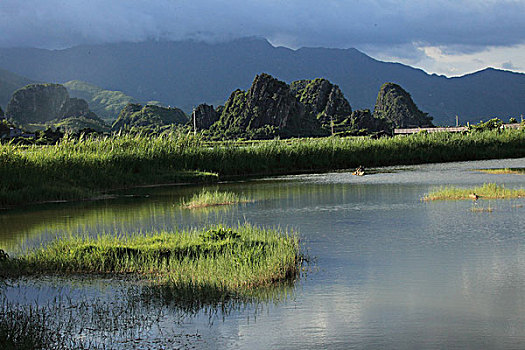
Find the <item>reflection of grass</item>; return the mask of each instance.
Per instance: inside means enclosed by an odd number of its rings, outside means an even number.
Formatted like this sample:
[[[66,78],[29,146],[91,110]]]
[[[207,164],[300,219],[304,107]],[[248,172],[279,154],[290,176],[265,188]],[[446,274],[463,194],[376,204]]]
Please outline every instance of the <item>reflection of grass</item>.
[[[477,171],[478,171],[491,174],[516,174],[525,175],[525,168],[502,168],[498,169],[477,169]]]
[[[204,189],[202,191],[193,195],[188,202],[184,202],[183,206],[190,209],[197,208],[213,206],[226,205],[241,203],[246,203],[250,201],[250,200],[243,196],[240,196],[232,192],[220,192],[216,190],[212,192]]]
[[[450,186],[441,187],[431,192],[424,197],[424,200],[452,200],[473,199],[477,199],[477,197],[484,199],[498,199],[519,198],[525,196],[525,189],[518,189],[514,190],[505,188],[504,185],[499,185],[492,183],[487,183],[482,186],[471,188],[461,188]]]
[[[0,306],[0,344],[4,350],[17,350],[50,349],[65,349],[76,348],[79,344],[61,334],[55,329],[49,327],[48,313],[41,308],[36,307],[32,305],[22,307],[18,305],[13,305],[4,301]]]
[[[189,290],[178,290],[167,284],[159,285],[135,283],[131,280],[116,283],[109,282],[111,295],[94,296],[81,292],[86,287],[93,287],[93,279],[78,280],[75,288],[79,293],[71,293],[69,288],[55,290],[56,295],[48,303],[37,305],[31,302],[0,302],[0,346],[2,350],[23,349],[129,349],[124,344],[131,344],[133,348],[149,349],[198,348],[199,334],[184,334],[184,325],[177,333],[169,330],[173,324],[163,325],[159,322],[159,317],[166,317],[175,323],[200,315],[206,315],[210,324],[215,320],[236,312],[241,312],[251,306],[250,315],[261,313],[265,304],[281,302],[293,295],[293,282],[285,282],[252,290],[242,298],[232,295],[206,295],[206,299],[200,298]],[[22,283],[19,287],[25,286],[28,281]],[[102,282],[106,288],[106,282]],[[147,337],[142,336],[147,333]]]
[[[202,231],[163,232],[149,235],[127,235],[119,237],[108,235],[102,235],[95,238],[83,237],[71,237],[53,241],[46,247],[29,251],[17,258],[12,258],[0,265],[3,274],[12,275],[43,273],[69,274],[74,273],[91,273],[134,274],[151,279],[158,283],[167,284],[177,289],[188,289],[205,293],[237,293],[252,288],[292,279],[297,275],[300,261],[298,240],[295,236],[286,234],[276,230],[267,230],[245,224],[233,229],[218,226]]]
[[[478,212],[476,213],[485,212],[493,212],[494,209],[490,206],[486,207],[471,207],[470,211],[473,212]]]

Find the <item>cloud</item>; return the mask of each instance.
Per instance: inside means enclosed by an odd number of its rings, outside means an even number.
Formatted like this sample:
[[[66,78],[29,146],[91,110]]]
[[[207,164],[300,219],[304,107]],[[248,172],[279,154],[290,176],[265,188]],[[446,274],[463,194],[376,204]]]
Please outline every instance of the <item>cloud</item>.
[[[519,70],[520,68],[515,66],[511,61],[508,61],[503,63],[502,62],[501,66],[503,69],[510,70]]]
[[[128,41],[193,39],[214,42],[249,36],[266,37],[272,44],[291,48],[312,47],[357,48],[377,58],[393,60],[420,67],[428,71],[454,75],[480,68],[484,64],[499,66],[505,61],[522,62],[525,45],[525,22],[521,16],[525,11],[525,1],[513,0],[436,0],[432,1],[378,0],[189,0],[0,0],[0,47],[16,47],[25,46],[57,49],[78,45]],[[484,58],[488,51],[494,57],[494,50],[501,52],[512,52],[513,56],[496,61]]]
[[[215,41],[244,36],[263,36],[275,43],[291,47],[312,46],[339,47],[404,47],[419,43],[429,46],[440,46],[461,53],[483,50],[487,46],[510,46],[524,43],[525,22],[521,14],[525,13],[525,2],[512,0],[466,0],[462,1],[446,0],[423,1],[385,0],[231,0],[227,1],[195,0],[103,0],[1,0],[0,9],[0,46],[31,46],[58,48],[81,44],[152,39],[178,39],[193,38]]]

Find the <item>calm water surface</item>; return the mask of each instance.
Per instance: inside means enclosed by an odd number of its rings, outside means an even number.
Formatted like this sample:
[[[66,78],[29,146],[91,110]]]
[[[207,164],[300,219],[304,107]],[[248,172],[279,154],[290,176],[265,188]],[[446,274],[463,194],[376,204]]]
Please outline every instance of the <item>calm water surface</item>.
[[[179,208],[180,201],[201,189],[196,187],[176,187],[135,190],[126,194],[135,195],[104,202],[60,204],[0,214],[0,244],[11,253],[19,246],[34,246],[61,234],[142,231],[176,227],[198,227],[218,222],[230,224],[247,221],[254,224],[292,229],[299,233],[305,250],[313,260],[308,273],[294,287],[278,292],[275,302],[247,306],[211,316],[205,310],[185,319],[168,307],[160,306],[142,310],[149,323],[129,336],[151,339],[177,337],[177,346],[216,349],[303,349],[310,348],[343,349],[525,349],[525,199],[512,200],[424,202],[421,198],[438,185],[472,186],[494,181],[510,188],[525,188],[525,175],[492,175],[472,171],[479,168],[525,167],[525,158],[520,159],[439,164],[390,168],[362,177],[351,176],[349,172],[281,177],[248,182],[221,184],[219,188],[253,197],[256,202],[243,205],[191,211]],[[76,298],[118,299],[125,294],[125,284],[119,281],[51,278],[45,280],[21,280],[4,289],[4,297],[12,301],[44,304],[58,295]],[[493,208],[493,212],[471,212],[472,207]],[[132,345],[123,341],[119,346],[126,349]]]

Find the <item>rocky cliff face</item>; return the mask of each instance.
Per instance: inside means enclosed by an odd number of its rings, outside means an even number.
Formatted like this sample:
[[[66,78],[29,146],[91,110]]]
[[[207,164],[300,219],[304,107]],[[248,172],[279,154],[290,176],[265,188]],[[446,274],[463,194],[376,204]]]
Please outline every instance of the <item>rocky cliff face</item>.
[[[95,119],[99,119],[98,118],[95,113],[90,110],[88,104],[85,100],[77,98],[69,98],[68,108],[65,114],[65,117],[83,117]]]
[[[69,107],[69,96],[66,88],[58,84],[30,84],[16,91],[9,102],[7,108],[7,117],[14,121],[22,124],[31,123],[43,123],[64,117]]]
[[[378,95],[374,111],[374,117],[385,120],[390,124],[392,128],[421,127],[428,127],[433,126],[431,117],[419,110],[413,101],[409,93],[398,85],[393,83],[384,83],[381,88]]]
[[[209,129],[212,125],[218,121],[220,116],[220,111],[216,110],[211,106],[206,104],[202,104],[195,108],[193,115],[195,119],[195,123],[198,130]],[[189,120],[191,122],[193,128],[193,120]]]
[[[305,80],[295,82],[290,85],[278,80],[267,74],[261,74],[256,76],[250,88],[247,92],[239,90],[234,91],[221,110],[216,112],[220,115],[217,122],[210,126],[212,130],[235,131],[234,134],[240,134],[245,132],[260,136],[320,136],[330,134],[331,123],[338,123],[351,116],[351,107],[338,87],[325,79]]]
[[[176,124],[185,124],[188,122],[188,118],[183,111],[177,108],[169,108],[152,105],[147,105],[143,106],[139,104],[130,103],[123,108],[112,127],[112,130],[128,129],[134,127],[154,128]]]
[[[393,127],[412,126],[431,126],[431,118],[417,108],[408,93],[397,85],[389,83],[384,85],[379,93],[378,100],[374,114],[367,110],[352,111],[350,104],[338,86],[325,79],[303,80],[295,81],[289,85],[266,74],[259,74],[255,78],[249,91],[235,90],[223,106],[214,110],[212,106],[200,105],[195,111],[198,130],[208,129],[212,136],[231,138],[241,137],[256,138],[267,138],[277,136],[326,136],[331,134],[350,135],[365,135],[391,131]]]
[[[57,127],[58,126],[73,131],[77,131],[87,128],[99,131],[107,131],[108,127],[104,123],[97,115],[90,110],[88,104],[85,100],[76,98],[70,98],[66,88],[58,84],[31,84],[16,91],[13,95],[8,105],[7,114],[8,118],[18,123],[23,124],[34,123]]]
[[[256,129],[266,126],[271,126],[281,129],[286,129],[293,128],[304,113],[299,102],[297,100],[287,84],[274,78],[267,74],[261,74],[256,76],[249,90],[246,92],[239,90],[234,91],[226,102],[223,109],[220,117],[220,121],[223,126],[229,127],[240,128],[241,130]]]
[[[294,82],[289,86],[296,97],[306,108],[308,112],[316,116],[324,127],[328,127],[333,123],[340,123],[351,115],[352,111],[351,107],[349,103],[338,86],[333,84],[325,79],[320,78],[312,80],[302,80]]]
[[[391,127],[389,123],[384,119],[376,118],[367,108],[366,110],[359,110],[353,111],[348,121],[344,125],[348,127],[343,131],[349,134],[354,135],[365,135],[390,131]]]

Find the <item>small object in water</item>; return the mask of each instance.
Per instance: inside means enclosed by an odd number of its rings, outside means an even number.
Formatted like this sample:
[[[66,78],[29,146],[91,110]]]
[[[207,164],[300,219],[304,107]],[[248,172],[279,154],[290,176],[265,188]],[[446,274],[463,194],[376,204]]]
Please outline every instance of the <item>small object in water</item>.
[[[470,199],[477,200],[479,197],[477,194],[473,193],[472,192],[469,196]]]
[[[4,250],[0,249],[0,262],[9,260],[9,256]]]
[[[352,174],[358,176],[364,176],[365,174],[365,168],[363,166],[359,166]]]

